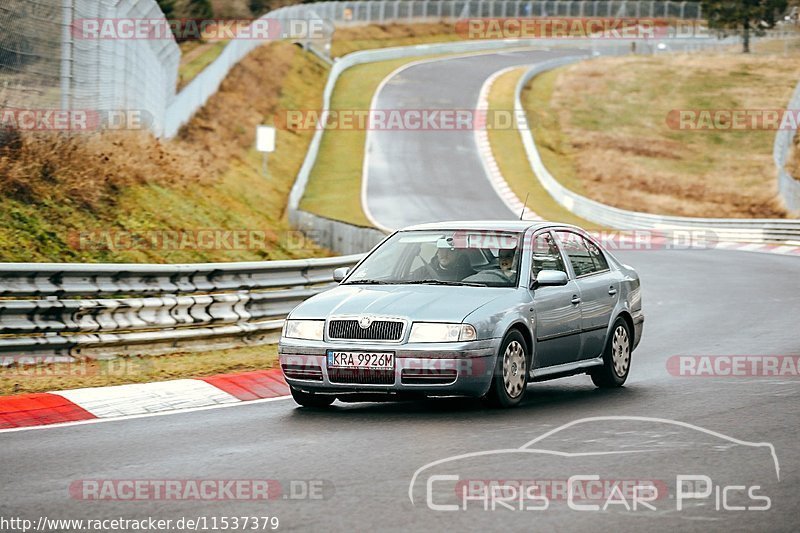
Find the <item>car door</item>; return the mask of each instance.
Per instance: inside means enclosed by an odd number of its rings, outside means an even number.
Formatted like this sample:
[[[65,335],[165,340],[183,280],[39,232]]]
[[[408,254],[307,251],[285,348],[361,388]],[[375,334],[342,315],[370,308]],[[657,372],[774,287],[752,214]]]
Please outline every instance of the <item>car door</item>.
[[[571,278],[565,286],[554,286],[538,287],[532,290],[533,306],[533,318],[536,348],[533,368],[537,369],[576,361],[580,355],[581,329],[580,296],[578,286]],[[559,270],[569,274],[555,239],[549,231],[534,235],[532,242],[531,281],[542,270]]]
[[[590,239],[575,232],[567,230],[558,230],[556,234],[560,245],[567,256],[575,276],[581,299],[581,342],[580,359],[589,359],[597,357],[602,354],[611,317],[618,300],[619,282],[617,271],[609,269],[608,262],[599,246]]]

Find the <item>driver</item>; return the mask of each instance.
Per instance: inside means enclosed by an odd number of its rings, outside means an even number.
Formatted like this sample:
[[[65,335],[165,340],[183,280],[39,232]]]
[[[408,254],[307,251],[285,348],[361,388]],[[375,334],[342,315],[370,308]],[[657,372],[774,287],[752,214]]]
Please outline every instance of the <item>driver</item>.
[[[475,273],[467,256],[460,250],[448,247],[442,247],[437,249],[436,255],[432,258],[429,264],[440,280],[449,281],[460,281]]]

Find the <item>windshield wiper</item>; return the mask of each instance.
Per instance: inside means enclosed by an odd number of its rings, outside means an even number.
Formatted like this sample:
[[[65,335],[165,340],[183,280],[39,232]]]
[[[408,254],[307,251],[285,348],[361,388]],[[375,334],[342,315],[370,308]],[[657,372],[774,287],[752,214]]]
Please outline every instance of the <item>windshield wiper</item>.
[[[402,283],[409,284],[433,284],[438,285],[461,286],[485,287],[485,284],[467,282],[442,280],[432,279],[424,279],[422,280],[417,280],[405,281]]]
[[[358,280],[350,281],[343,284],[347,285],[351,284],[356,285],[380,285],[391,284],[388,282],[378,280],[366,279]]]

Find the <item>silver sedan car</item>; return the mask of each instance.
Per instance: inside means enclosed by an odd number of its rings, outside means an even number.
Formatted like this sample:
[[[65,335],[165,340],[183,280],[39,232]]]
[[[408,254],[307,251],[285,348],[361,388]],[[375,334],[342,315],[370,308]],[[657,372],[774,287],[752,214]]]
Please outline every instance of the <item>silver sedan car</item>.
[[[619,261],[582,229],[570,225],[523,221],[476,221],[427,224],[405,228],[387,237],[352,269],[336,269],[334,277],[341,285],[306,300],[289,313],[279,343],[280,364],[295,400],[302,406],[323,407],[335,401],[366,401],[419,396],[478,396],[494,407],[511,407],[521,403],[528,383],[587,372],[597,387],[619,387],[628,379],[632,352],[640,340],[644,323],[639,278],[635,270]]]

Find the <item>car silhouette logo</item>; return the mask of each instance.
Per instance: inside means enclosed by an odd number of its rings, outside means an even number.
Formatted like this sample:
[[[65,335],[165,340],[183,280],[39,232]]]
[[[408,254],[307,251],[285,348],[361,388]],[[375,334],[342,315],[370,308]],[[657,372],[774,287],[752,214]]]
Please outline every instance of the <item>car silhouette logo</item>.
[[[374,320],[371,317],[367,316],[361,316],[358,321],[359,326],[363,329],[368,329]]]

